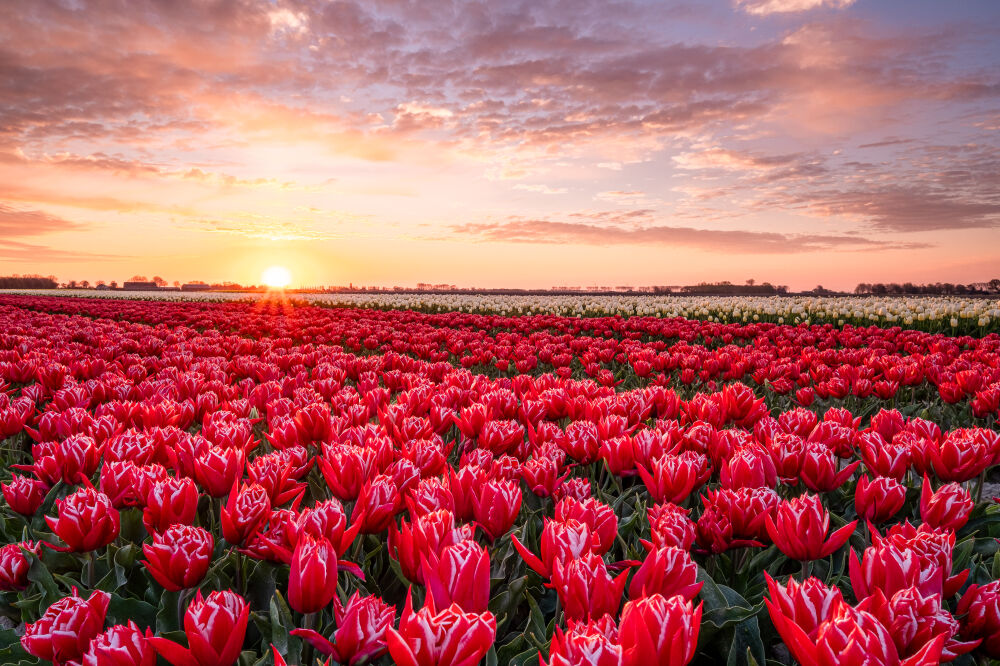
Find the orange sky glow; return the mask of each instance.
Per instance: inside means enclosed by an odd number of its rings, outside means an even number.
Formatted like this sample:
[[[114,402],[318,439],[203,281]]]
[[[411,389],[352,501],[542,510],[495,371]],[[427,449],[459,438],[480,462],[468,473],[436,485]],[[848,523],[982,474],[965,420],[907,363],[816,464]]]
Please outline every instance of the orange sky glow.
[[[0,274],[54,274],[61,279],[124,280],[135,274],[178,280],[258,282],[272,264],[290,268],[294,285],[450,283],[462,286],[675,285],[707,280],[766,280],[794,288],[853,288],[859,281],[973,282],[1000,275],[1000,4],[841,0],[721,0],[709,2],[562,0],[502,2],[443,0],[245,0],[190,2],[41,1],[0,3],[6,20],[0,23]]]

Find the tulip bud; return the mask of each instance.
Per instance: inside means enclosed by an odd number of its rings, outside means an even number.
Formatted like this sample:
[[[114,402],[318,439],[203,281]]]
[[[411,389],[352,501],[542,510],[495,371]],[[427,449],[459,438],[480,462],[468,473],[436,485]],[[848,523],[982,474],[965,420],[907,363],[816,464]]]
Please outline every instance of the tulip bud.
[[[230,590],[212,592],[204,599],[199,589],[194,600],[187,609],[184,620],[184,627],[189,649],[162,637],[147,638],[159,655],[175,666],[232,666],[241,654],[249,619],[249,607],[243,598]]]
[[[693,492],[708,480],[711,470],[707,456],[690,451],[676,455],[665,455],[654,461],[652,472],[640,467],[639,472],[654,502],[667,502],[678,503],[683,501]]]
[[[214,540],[210,532],[198,527],[177,524],[169,527],[161,533],[153,535],[153,543],[143,545],[143,552],[146,558],[143,562],[151,576],[165,589],[172,592],[197,586],[203,579],[211,562],[214,545]]]
[[[1000,658],[1000,581],[993,581],[981,586],[973,583],[959,601],[956,613],[961,623],[961,636],[967,640],[974,639],[982,639],[982,650],[990,657],[994,659]]]
[[[30,562],[22,550],[22,548],[32,552],[38,555],[40,551],[40,545],[30,542],[10,543],[0,547],[0,591],[19,591],[25,589],[29,583],[27,576],[30,566]]]
[[[557,562],[554,569],[550,586],[554,587],[568,619],[583,621],[589,618],[599,618],[606,614],[616,614],[621,603],[628,573],[627,568],[613,580],[608,573],[607,567],[602,558],[591,553],[586,553],[579,558],[563,564]]]
[[[601,620],[584,623],[568,622],[569,628],[565,633],[557,626],[551,642],[548,664],[541,660],[542,666],[622,666],[622,650],[618,642],[618,631],[611,616],[604,616]]]
[[[337,591],[338,562],[336,550],[325,538],[316,539],[307,534],[299,537],[292,559],[288,591],[288,603],[294,609],[302,613],[312,613],[320,610],[331,602]]]
[[[226,504],[221,508],[220,519],[224,538],[230,543],[237,546],[243,546],[270,515],[271,507],[269,495],[263,487],[257,484],[242,486],[237,483],[233,485]]]
[[[352,512],[351,523],[360,523],[360,533],[365,534],[377,534],[387,529],[392,522],[401,505],[401,500],[398,488],[391,477],[381,473],[365,483]]]
[[[472,498],[475,519],[492,541],[498,538],[509,530],[514,523],[520,511],[522,499],[522,494],[519,485],[513,481],[490,480],[486,482]]]
[[[74,552],[87,552],[102,548],[118,537],[120,530],[120,517],[118,511],[113,508],[108,496],[91,488],[84,488],[57,502],[59,518],[44,516],[51,530],[67,545],[63,547],[51,546],[58,550]]]
[[[454,603],[467,612],[480,613],[487,611],[490,595],[490,558],[486,550],[473,540],[464,540],[444,548],[440,556],[432,551],[422,557],[422,572],[428,588],[434,599],[435,606],[444,608]]]
[[[694,609],[691,602],[680,596],[666,598],[658,594],[627,602],[622,612],[619,633],[619,638],[623,654],[622,666],[647,666],[654,664],[665,666],[683,666],[692,660],[696,651],[702,612],[701,603]]]
[[[243,475],[245,464],[245,451],[241,448],[223,448],[216,446],[211,446],[201,455],[194,459],[194,467],[195,477],[201,487],[213,498],[221,498],[231,491],[234,485]]]
[[[154,635],[148,627],[143,633],[131,619],[127,625],[117,625],[96,636],[90,643],[89,649],[83,658],[83,666],[155,666],[157,658],[156,652],[147,640]]]
[[[27,624],[20,642],[25,650],[36,657],[58,664],[80,660],[88,648],[92,639],[101,633],[111,596],[103,591],[94,591],[87,601],[77,596],[77,590],[73,587],[73,594],[58,600],[49,607],[37,622]]]
[[[343,664],[353,664],[376,660],[386,652],[386,632],[392,626],[395,616],[395,609],[376,596],[361,597],[356,591],[343,607],[338,598],[334,597],[334,613],[337,627],[332,642],[314,630],[306,629],[293,629],[290,633],[305,640],[321,653],[333,657],[336,662]]]
[[[399,664],[439,665],[448,664],[477,664],[489,651],[494,642],[496,633],[496,620],[492,613],[467,613],[454,604],[438,612],[431,599],[417,612],[413,613],[411,600],[408,594],[398,631],[390,626],[387,630],[387,646],[393,662]]]
[[[776,510],[774,518],[766,517],[766,524],[768,533],[781,552],[792,559],[807,561],[823,558],[828,556],[845,544],[856,525],[856,520],[837,530],[827,538],[830,520],[829,512],[823,507],[820,498],[814,495],[804,495],[782,503]]]
[[[147,530],[151,533],[162,532],[172,525],[189,525],[193,524],[197,511],[199,495],[195,483],[190,479],[185,478],[181,479],[169,478],[155,484],[147,494],[143,514],[143,522]]]
[[[944,485],[934,492],[930,482],[925,474],[921,495],[920,508],[920,515],[923,521],[931,527],[956,531],[962,528],[968,521],[975,504],[966,490],[957,483],[952,482]]]
[[[867,475],[859,478],[855,492],[855,506],[858,517],[876,524],[885,522],[896,514],[904,506],[906,498],[906,489],[898,480],[888,477],[877,477],[870,482]]]
[[[632,579],[629,588],[629,597],[634,600],[658,594],[666,598],[678,595],[690,600],[701,590],[702,583],[697,581],[698,568],[687,552],[675,547],[665,547],[650,551]]]
[[[556,503],[554,517],[556,521],[565,521],[571,519],[575,519],[589,526],[594,542],[593,551],[601,556],[609,550],[618,534],[618,521],[616,515],[611,507],[596,499],[590,498],[581,501],[573,498],[565,498]]]
[[[47,490],[46,484],[40,480],[25,476],[14,476],[8,484],[0,484],[4,498],[13,511],[26,517],[33,517],[44,500]]]

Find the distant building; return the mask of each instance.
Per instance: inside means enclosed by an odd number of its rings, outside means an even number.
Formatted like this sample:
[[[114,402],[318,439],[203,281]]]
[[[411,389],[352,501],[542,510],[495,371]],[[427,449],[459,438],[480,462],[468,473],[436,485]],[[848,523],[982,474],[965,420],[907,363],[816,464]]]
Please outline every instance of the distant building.
[[[126,281],[123,285],[123,289],[129,291],[157,291],[159,288],[154,281]]]
[[[106,284],[100,284],[95,287],[95,289],[100,291],[113,290],[114,288]]]
[[[203,283],[186,283],[181,286],[181,291],[189,292],[194,291],[208,291],[212,288],[209,284]]]

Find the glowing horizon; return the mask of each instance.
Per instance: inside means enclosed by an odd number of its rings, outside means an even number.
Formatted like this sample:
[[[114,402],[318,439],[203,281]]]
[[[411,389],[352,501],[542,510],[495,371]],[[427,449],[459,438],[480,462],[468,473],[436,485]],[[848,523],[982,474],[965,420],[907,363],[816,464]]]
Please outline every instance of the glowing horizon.
[[[61,279],[123,281],[135,273],[185,281],[259,283],[267,266],[289,266],[291,285],[452,283],[462,287],[647,286],[726,280],[849,289],[859,282],[976,282],[1000,274],[1000,4],[984,1],[956,4],[840,0],[722,0],[700,3],[643,0],[513,3],[433,0],[417,3],[298,0],[112,5],[57,0],[9,4],[0,37],[0,273],[54,274]]]

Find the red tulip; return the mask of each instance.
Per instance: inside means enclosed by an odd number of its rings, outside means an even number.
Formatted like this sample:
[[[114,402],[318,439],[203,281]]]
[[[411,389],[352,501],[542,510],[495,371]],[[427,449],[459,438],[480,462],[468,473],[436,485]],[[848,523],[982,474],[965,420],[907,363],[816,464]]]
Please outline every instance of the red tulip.
[[[198,527],[177,524],[169,527],[161,533],[153,535],[153,543],[143,545],[143,552],[146,558],[143,562],[152,577],[165,589],[172,592],[197,586],[203,579],[211,563],[214,546],[214,540],[210,532]]]
[[[894,516],[904,506],[906,498],[906,488],[897,480],[893,478],[880,476],[870,481],[867,475],[859,477],[855,492],[855,506],[858,517],[876,524],[884,522]]]
[[[578,621],[601,617],[606,614],[616,614],[621,603],[628,574],[627,568],[613,580],[610,576],[606,564],[602,558],[591,553],[585,553],[577,559],[571,560],[564,564],[557,562],[552,573],[552,581],[549,586],[555,588],[567,618]]]
[[[371,449],[345,444],[323,447],[323,456],[317,458],[318,464],[324,478],[333,495],[342,501],[352,501],[357,499],[366,480],[370,478],[375,468],[375,452]]]
[[[57,443],[54,449],[54,456],[62,475],[62,480],[66,483],[71,485],[84,483],[89,481],[89,477],[93,475],[99,465],[102,451],[100,447],[91,437],[84,435],[73,435]]]
[[[15,512],[27,517],[33,517],[44,500],[47,490],[46,484],[40,480],[18,475],[13,477],[9,483],[0,485],[4,497],[10,508]]]
[[[569,471],[560,474],[560,463],[551,457],[544,456],[530,459],[521,466],[521,477],[532,493],[539,497],[548,497],[553,495],[568,475]]]
[[[575,519],[560,521],[545,519],[540,542],[540,558],[531,553],[520,541],[515,534],[511,536],[513,544],[526,563],[543,578],[550,578],[557,563],[566,563],[581,556],[584,552],[595,552],[595,540],[588,525]]]
[[[236,546],[244,546],[251,536],[258,531],[269,516],[271,511],[270,497],[266,489],[257,484],[242,485],[238,482],[233,485],[226,504],[221,508],[220,519],[223,535],[226,541]]]
[[[422,555],[422,572],[429,591],[433,597],[436,607],[446,607],[454,603],[466,612],[481,613],[487,610],[490,597],[490,558],[486,550],[473,540],[463,540],[442,550],[439,557],[434,551]]]
[[[881,537],[876,530],[871,530],[871,538],[875,547],[889,546],[912,554],[915,558],[919,574],[913,584],[917,586],[923,594],[941,594],[944,599],[950,599],[964,583],[970,573],[968,569],[950,576],[953,566],[952,556],[955,544],[955,532],[933,528],[925,524],[917,528],[906,522],[892,526],[885,536]],[[882,586],[883,592],[888,596],[899,590]],[[858,594],[855,588],[856,595],[859,599],[868,594]],[[851,578],[853,586],[854,577],[853,569]]]
[[[975,429],[960,429],[948,433],[942,440],[925,440],[924,453],[935,475],[944,482],[962,482],[975,478],[992,463],[993,452],[986,439],[975,436]]]
[[[555,521],[565,521],[571,519],[575,519],[586,524],[590,529],[594,541],[593,552],[602,555],[609,550],[618,534],[618,521],[614,510],[609,506],[594,498],[588,498],[582,501],[571,498],[565,498],[556,503],[554,513]]]
[[[336,595],[337,589],[338,560],[336,550],[325,538],[316,539],[307,534],[300,536],[293,555],[288,590],[288,603],[294,609],[302,613],[312,613],[320,610],[329,604]]]
[[[697,581],[698,567],[687,552],[675,547],[665,547],[650,551],[641,565],[636,571],[629,585],[629,597],[633,600],[658,594],[666,598],[678,595],[690,600],[697,595],[703,584]]]
[[[159,655],[175,666],[233,666],[241,653],[249,619],[249,607],[243,598],[230,590],[211,592],[205,599],[198,589],[194,601],[189,605],[184,618],[184,628],[189,648],[185,648],[180,645],[162,637],[147,638]]]
[[[102,591],[94,591],[86,601],[78,596],[74,587],[72,595],[59,599],[49,607],[38,621],[27,624],[20,642],[25,650],[36,657],[53,662],[55,666],[79,661],[89,647],[91,640],[103,631],[105,618],[110,599],[110,595]]]
[[[898,481],[902,480],[909,469],[911,458],[911,446],[903,439],[895,439],[887,441],[877,432],[871,431],[861,434],[859,450],[861,458],[869,471],[879,476],[890,477]]]
[[[422,584],[424,580],[421,568],[421,557],[429,553],[439,553],[446,547],[472,537],[472,531],[467,525],[456,529],[454,516],[449,511],[441,510],[418,517],[411,524],[404,520],[398,529],[394,523],[390,525],[388,536],[389,555],[397,560],[404,575],[408,580]]]
[[[83,657],[83,666],[156,666],[157,653],[147,639],[154,635],[148,627],[144,633],[131,619],[127,625],[115,625],[91,640],[87,653]]]
[[[817,442],[807,442],[800,472],[800,477],[804,485],[812,491],[821,493],[828,492],[840,487],[854,472],[861,461],[856,461],[844,467],[841,471],[837,471],[837,459],[833,451],[825,444]]]
[[[201,487],[213,498],[221,498],[231,491],[238,479],[242,478],[245,466],[245,453],[243,448],[224,448],[216,446],[210,446],[205,453],[194,459],[194,470],[196,479]]]
[[[652,546],[657,547],[674,546],[684,550],[689,550],[696,539],[696,524],[688,517],[688,510],[671,503],[650,506],[647,511],[651,531]]]
[[[924,523],[934,528],[940,528],[955,531],[962,528],[968,521],[975,504],[968,492],[961,486],[954,482],[943,485],[935,493],[929,480],[925,474],[921,493],[920,510],[920,515]]]
[[[76,552],[87,552],[102,548],[118,537],[120,530],[120,519],[118,511],[112,507],[108,496],[91,488],[83,488],[57,502],[59,518],[55,519],[49,516],[44,516],[51,530],[67,545],[65,547],[51,546],[57,550]]]
[[[568,622],[569,628],[565,633],[557,625],[551,641],[548,664],[540,658],[541,666],[622,666],[622,650],[618,642],[618,631],[611,616],[604,616],[601,620],[584,623]]]
[[[457,472],[450,468],[448,472],[449,486],[454,497],[455,515],[458,520],[465,521],[472,519],[475,511],[473,499],[487,479],[484,470],[476,465],[464,465]]]
[[[765,579],[768,587],[770,599],[765,599],[765,603],[775,626],[781,630],[780,626],[788,621],[802,630],[810,640],[815,640],[817,631],[824,621],[832,616],[835,609],[844,600],[841,591],[836,587],[828,587],[816,577],[810,577],[800,584],[794,577],[790,577],[783,588],[765,572]]]
[[[724,461],[720,474],[721,487],[728,489],[741,488],[774,488],[777,483],[777,470],[771,454],[759,444],[751,444],[737,449],[730,458]]]
[[[37,556],[40,552],[40,545],[29,541],[24,542],[12,543],[0,547],[0,591],[19,591],[24,589],[30,584],[27,575],[31,564],[22,549],[32,552]]]
[[[386,634],[395,619],[395,610],[378,597],[374,596],[361,597],[356,591],[348,601],[346,607],[341,604],[338,598],[334,597],[334,612],[337,629],[332,637],[332,642],[313,630],[307,629],[293,629],[290,633],[307,641],[322,654],[332,656],[337,663],[352,665],[362,662],[375,660],[386,652]]]
[[[414,489],[410,491],[405,500],[411,519],[442,509],[454,513],[454,498],[446,481],[441,478],[435,477],[421,480]]]
[[[413,612],[409,594],[401,618],[398,632],[390,626],[387,630],[387,646],[393,662],[401,666],[475,666],[487,654],[494,642],[496,631],[496,620],[492,613],[466,613],[456,605],[437,611],[432,600],[428,599],[426,605],[417,612]]]
[[[862,610],[858,610],[839,600],[829,615],[816,631],[814,638],[809,637],[800,627],[780,614],[769,604],[772,620],[794,659],[804,666],[839,666],[843,664],[870,664],[874,666],[921,666],[939,663],[945,636],[940,635],[930,642],[918,653],[905,660],[901,660],[889,631],[871,614]]]
[[[785,555],[792,559],[808,561],[827,557],[846,543],[857,524],[856,520],[828,535],[830,516],[817,495],[804,495],[779,504],[773,518],[769,515],[766,519],[767,530],[772,540]]]
[[[1000,658],[1000,581],[993,581],[983,585],[972,584],[959,601],[956,611],[961,623],[961,637],[967,640],[982,639],[982,649],[992,659]]]
[[[471,499],[477,524],[485,531],[491,541],[496,539],[507,532],[514,523],[520,511],[522,496],[520,488],[516,482],[512,481],[489,480],[478,490],[478,494],[474,494]]]
[[[360,524],[360,533],[365,534],[377,534],[387,529],[392,522],[401,505],[401,497],[397,486],[390,476],[380,473],[364,484],[351,515],[351,522]]]
[[[711,471],[707,456],[688,451],[677,455],[665,455],[654,461],[652,472],[639,466],[639,473],[654,502],[667,502],[678,503],[683,501],[709,478]]]
[[[622,666],[683,666],[692,660],[696,651],[702,613],[701,603],[694,609],[691,602],[680,596],[666,598],[658,594],[627,602],[622,612],[619,633],[619,638],[623,653]]]
[[[861,610],[869,612],[888,629],[901,658],[905,659],[921,652],[928,643],[943,635],[945,639],[941,655],[941,662],[949,662],[977,647],[982,640],[962,642],[954,639],[960,628],[959,622],[942,605],[940,595],[923,595],[915,588],[911,587],[899,591],[888,600],[879,589],[857,606]]]
[[[308,534],[316,538],[326,538],[335,548],[339,557],[343,555],[351,545],[361,527],[361,523],[355,523],[348,529],[346,515],[340,502],[335,499],[317,503],[313,508],[302,511],[295,522],[292,543],[296,543],[299,535]]]
[[[153,485],[146,497],[143,512],[143,523],[150,533],[162,532],[172,525],[192,525],[196,516],[199,495],[196,485],[192,480],[185,478],[178,479],[168,478]]]

